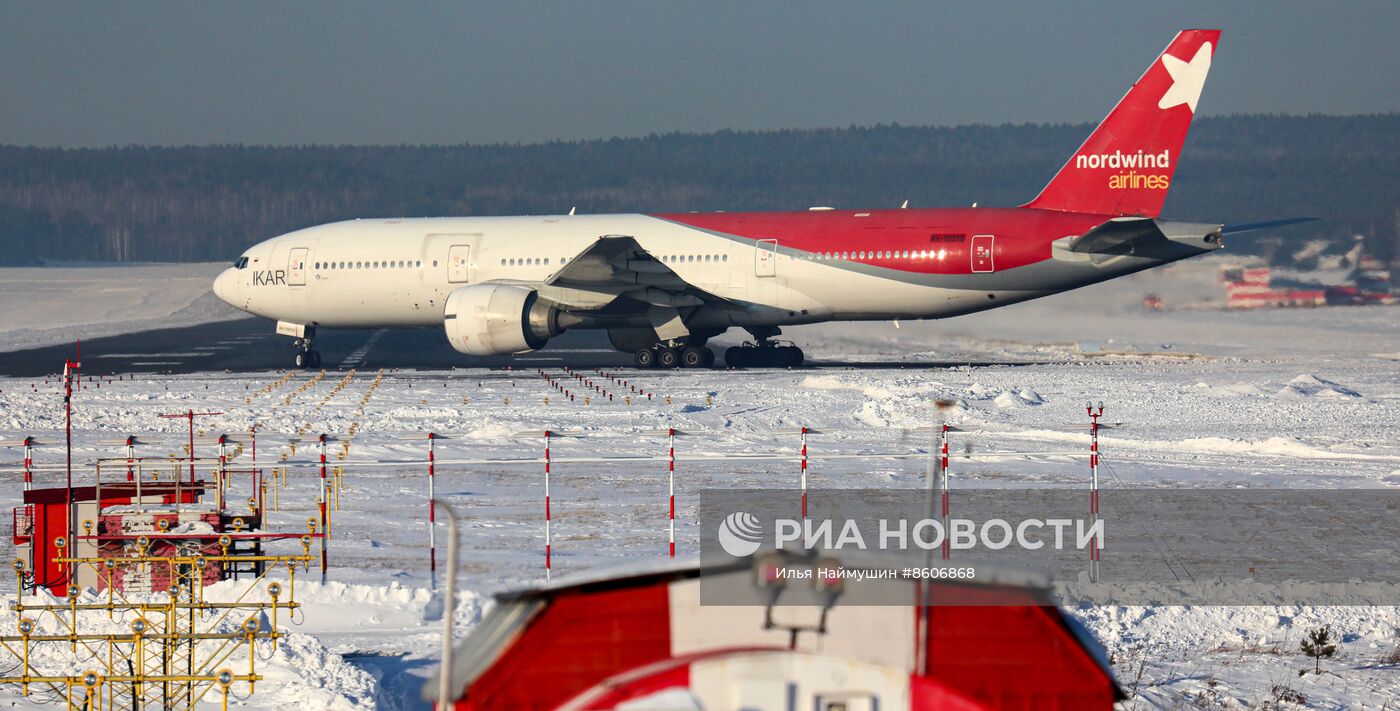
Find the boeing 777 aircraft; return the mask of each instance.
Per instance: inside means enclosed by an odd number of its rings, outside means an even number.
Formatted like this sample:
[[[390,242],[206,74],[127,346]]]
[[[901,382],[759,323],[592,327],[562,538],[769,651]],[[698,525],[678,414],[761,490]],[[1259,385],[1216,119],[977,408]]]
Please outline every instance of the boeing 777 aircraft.
[[[538,349],[565,329],[606,329],[614,347],[633,353],[637,367],[710,367],[716,358],[705,342],[733,327],[745,328],[755,339],[724,353],[730,366],[797,366],[803,351],[774,340],[784,326],[839,320],[929,319],[967,314],[1073,289],[1218,249],[1225,233],[1263,227],[1168,221],[1158,219],[1221,32],[1197,29],[1181,31],[1036,198],[1017,208],[841,210],[818,208],[797,212],[586,215],[353,220],[302,229],[254,245],[216,279],[213,291],[232,306],[277,321],[277,332],[294,337],[299,368],[320,365],[313,337],[322,328],[442,327],[453,349],[471,355],[512,354]]]

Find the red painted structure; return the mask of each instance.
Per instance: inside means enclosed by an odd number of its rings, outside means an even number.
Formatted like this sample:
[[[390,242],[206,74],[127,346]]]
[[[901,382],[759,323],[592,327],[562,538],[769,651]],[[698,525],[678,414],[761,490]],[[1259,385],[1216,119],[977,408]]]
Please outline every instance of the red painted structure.
[[[1224,269],[1222,276],[1226,290],[1226,307],[1232,309],[1316,307],[1321,306],[1388,305],[1397,303],[1397,297],[1389,292],[1388,272],[1370,271],[1364,273],[1374,278],[1364,279],[1358,274],[1358,284],[1324,285],[1289,285],[1276,283],[1269,267]],[[1385,290],[1377,290],[1377,285],[1385,286]],[[1385,279],[1373,276],[1382,273]]]
[[[69,488],[65,487],[24,490],[23,506],[15,508],[13,515],[13,539],[20,556],[26,560],[31,576],[29,584],[46,587],[51,593],[61,596],[66,594],[69,581],[68,566],[55,562],[53,558],[73,555],[74,541],[67,541],[62,555],[55,544],[56,539],[67,537]],[[134,504],[137,497],[137,484],[133,482],[119,482],[103,485],[100,489],[95,486],[72,487],[71,493],[74,506],[93,505],[98,512],[108,507]],[[199,501],[204,491],[204,482],[198,481],[192,484],[185,482],[142,482],[140,488],[141,496],[148,505],[155,506],[157,496],[161,504],[193,504]],[[85,533],[80,528],[78,535]]]
[[[666,693],[670,702],[687,693],[699,708],[771,707],[776,692],[784,695],[779,707],[826,708],[821,699],[860,699],[852,708],[965,709],[1110,709],[1122,696],[1101,649],[1079,625],[1052,603],[1045,588],[1013,582],[935,583],[932,594],[955,587],[979,604],[968,606],[832,606],[826,634],[807,631],[792,639],[788,630],[764,628],[764,606],[700,604],[700,565],[691,565],[498,595],[496,607],[455,652],[451,682],[457,710],[602,708]],[[705,567],[705,576],[725,575],[752,586],[753,571],[746,566]],[[806,607],[776,607],[774,618],[816,617],[816,610]],[[911,581],[895,582],[907,587],[911,603],[917,590]],[[434,696],[436,679],[424,688]],[[848,591],[862,583],[847,580]]]

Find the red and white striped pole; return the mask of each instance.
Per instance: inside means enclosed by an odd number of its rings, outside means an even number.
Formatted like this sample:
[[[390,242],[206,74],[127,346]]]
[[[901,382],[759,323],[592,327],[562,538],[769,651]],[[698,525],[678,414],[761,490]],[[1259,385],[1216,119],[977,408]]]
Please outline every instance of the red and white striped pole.
[[[125,444],[126,468],[127,482],[134,482],[134,477],[133,467],[134,461],[134,446],[135,440],[134,436],[127,436]]]
[[[1103,415],[1104,406],[1100,400],[1096,409],[1092,402],[1087,405],[1087,412],[1091,419],[1091,447],[1090,456],[1091,476],[1090,499],[1090,521],[1091,531],[1097,525],[1099,517],[1099,449],[1098,445],[1099,419]],[[1100,582],[1100,562],[1102,542],[1096,534],[1090,541],[1090,581],[1094,583]]]
[[[942,560],[950,559],[950,502],[949,455],[949,446],[948,433],[950,429],[949,425],[945,421],[941,426],[940,476],[941,492],[941,513],[943,528],[945,533],[942,548]]]
[[[218,468],[215,474],[216,478],[217,504],[218,509],[221,513],[225,510],[227,493],[226,454],[226,435],[222,434],[217,439]]]
[[[544,482],[545,504],[545,563],[546,581],[550,581],[551,573],[552,542],[551,537],[550,479],[551,467],[550,444],[551,433],[549,430],[544,430],[545,443]]]
[[[428,444],[428,491],[429,525],[430,575],[430,583],[433,590],[437,589],[436,572],[435,516],[436,507],[432,504],[435,498],[435,442],[436,436],[432,431],[427,434]]]
[[[808,517],[808,475],[808,457],[807,440],[808,428],[804,426],[800,430],[801,442],[801,461],[800,465],[801,473],[801,515],[804,520]]]
[[[668,432],[668,445],[669,467],[668,477],[669,503],[669,557],[674,559],[676,550],[675,539],[675,489],[674,485],[675,469],[675,441],[676,431],[673,427]]]
[[[262,484],[261,473],[257,466],[257,456],[256,437],[257,425],[255,423],[250,426],[248,433],[250,438],[251,462],[253,477],[253,484],[254,494],[257,498],[258,510],[258,517],[261,522],[265,517],[265,504]]]
[[[330,526],[328,514],[327,461],[326,451],[328,438],[323,432],[319,437],[320,489],[320,499],[319,506],[321,533],[321,581],[324,585],[327,581],[328,557],[328,543],[330,535]]]
[[[24,451],[24,489],[28,490],[32,489],[33,478],[32,471],[32,451],[35,441],[33,437],[27,436],[23,439]]]

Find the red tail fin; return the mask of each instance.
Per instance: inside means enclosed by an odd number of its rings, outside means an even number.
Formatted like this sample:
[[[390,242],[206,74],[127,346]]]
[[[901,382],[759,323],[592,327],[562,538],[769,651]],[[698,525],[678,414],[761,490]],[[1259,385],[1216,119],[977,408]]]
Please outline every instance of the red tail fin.
[[[1187,30],[1180,32],[1038,196],[1024,207],[1079,212],[1155,217],[1159,216],[1220,35],[1220,30]]]

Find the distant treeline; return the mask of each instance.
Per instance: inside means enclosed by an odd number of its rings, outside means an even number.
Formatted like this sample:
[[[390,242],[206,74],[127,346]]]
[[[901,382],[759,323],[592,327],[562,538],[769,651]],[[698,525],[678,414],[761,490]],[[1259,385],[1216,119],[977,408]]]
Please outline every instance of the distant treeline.
[[[259,147],[237,146],[54,149],[0,145],[0,264],[28,264],[39,260],[178,261],[234,259],[248,244],[316,223],[356,217],[523,214],[624,212],[802,209],[814,205],[868,208],[910,206],[1015,205],[1032,198],[1090,131],[1090,125],[1014,125],[941,128],[890,125],[863,128],[653,135],[640,138],[516,145]],[[1232,223],[1302,215],[1325,219],[1283,232],[1284,251],[1309,239],[1328,239],[1342,250],[1355,234],[1373,235],[1372,250],[1394,256],[1400,206],[1400,114],[1357,116],[1237,116],[1198,119],[1182,155],[1165,215],[1184,219]],[[1230,248],[1247,252],[1278,241],[1236,239]]]

